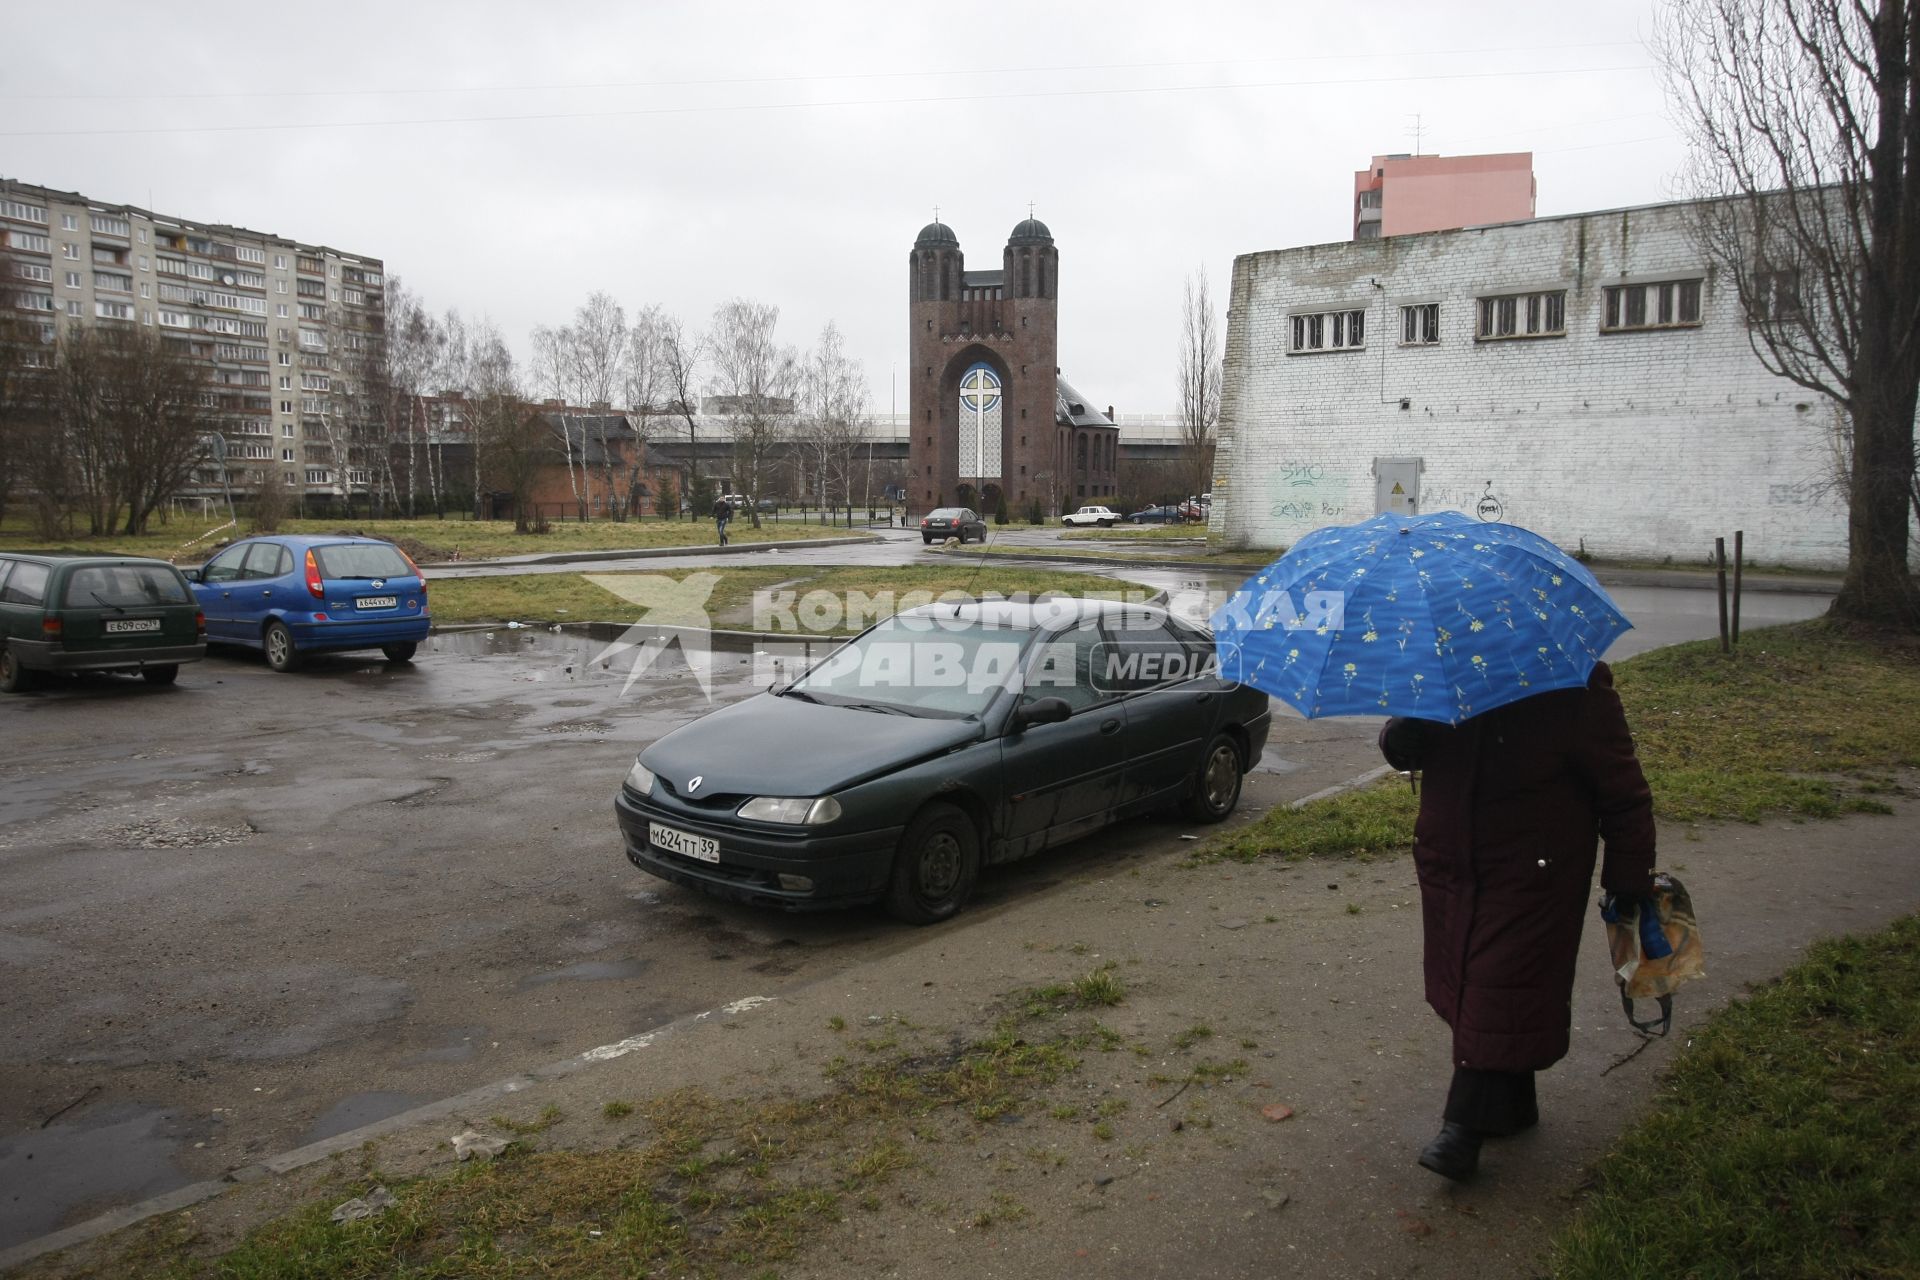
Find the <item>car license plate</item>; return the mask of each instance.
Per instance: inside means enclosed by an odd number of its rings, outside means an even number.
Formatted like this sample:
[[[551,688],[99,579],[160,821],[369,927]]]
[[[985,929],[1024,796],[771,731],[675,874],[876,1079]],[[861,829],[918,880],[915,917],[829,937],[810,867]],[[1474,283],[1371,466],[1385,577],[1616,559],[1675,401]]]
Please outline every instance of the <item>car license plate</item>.
[[[357,598],[355,602],[356,608],[361,610],[395,608],[398,602],[396,596],[364,596]]]
[[[127,620],[110,620],[105,623],[105,631],[110,634],[127,633],[143,633],[160,632],[162,622],[158,619],[129,619]]]
[[[719,843],[715,840],[664,826],[658,823],[649,823],[649,841],[656,847],[709,863],[718,863],[720,859]]]

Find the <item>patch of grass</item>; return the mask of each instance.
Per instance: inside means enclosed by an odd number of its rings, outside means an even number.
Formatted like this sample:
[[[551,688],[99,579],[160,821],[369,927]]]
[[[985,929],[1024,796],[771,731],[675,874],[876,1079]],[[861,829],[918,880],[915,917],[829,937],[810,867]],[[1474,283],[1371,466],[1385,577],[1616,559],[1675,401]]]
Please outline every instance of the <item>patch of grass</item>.
[[[717,541],[712,520],[565,521],[551,524],[547,534],[516,534],[512,522],[423,517],[412,520],[291,519],[280,522],[284,534],[356,534],[404,543],[420,559],[445,562],[456,553],[462,561],[514,555],[712,545]],[[199,563],[215,548],[252,532],[243,511],[237,528],[213,532],[226,523],[224,515],[216,519],[182,518],[163,526],[155,522],[146,536],[130,537],[119,533],[96,537],[83,534],[50,542],[39,538],[26,518],[11,515],[0,528],[0,549],[19,551],[58,551],[85,554],[129,554],[167,558],[179,552],[181,563]],[[776,522],[764,519],[760,531],[739,519],[729,526],[730,543],[790,541],[863,534],[865,530],[834,529],[793,519]]]
[[[489,1123],[499,1129],[521,1136],[529,1136],[546,1131],[563,1119],[564,1115],[558,1107],[550,1105],[542,1109],[536,1118],[530,1121],[520,1121],[501,1115],[489,1116]]]
[[[1728,819],[1754,821],[1775,814],[1828,818],[1846,812],[1886,812],[1885,806],[1861,793],[1884,787],[1871,771],[1920,767],[1920,644],[1821,620],[1746,632],[1732,655],[1721,655],[1717,641],[1674,646],[1638,656],[1616,668],[1617,683],[1661,817],[1685,821]]]
[[[1183,1051],[1189,1049],[1202,1040],[1211,1037],[1214,1033],[1211,1027],[1204,1024],[1197,1024],[1175,1035],[1173,1042],[1174,1048]]]
[[[1073,983],[1072,991],[1075,999],[1081,1007],[1110,1006],[1119,1004],[1125,997],[1125,984],[1110,965],[1086,974]]]
[[[1300,808],[1276,807],[1253,822],[1207,841],[1189,862],[1248,861],[1270,857],[1291,861],[1317,857],[1347,857],[1364,861],[1382,857],[1402,857],[1411,846],[1418,801],[1403,778],[1389,777],[1378,783]]]
[[[1116,1131],[1110,1122],[1102,1120],[1093,1126],[1092,1133],[1095,1138],[1104,1141],[1111,1141],[1116,1135]]]
[[[1667,1074],[1655,1109],[1599,1164],[1597,1192],[1551,1246],[1553,1274],[1573,1278],[1637,1275],[1762,1276],[1791,1280],[1836,1276],[1912,1276],[1920,1253],[1920,1091],[1920,917],[1906,917],[1879,934],[1821,942],[1778,981],[1715,1013]]]
[[[620,1100],[610,1100],[602,1106],[602,1116],[609,1120],[616,1120],[624,1118],[632,1114],[634,1108],[630,1103]]]
[[[843,1016],[838,1015],[834,1015],[829,1018],[827,1025],[829,1029],[836,1032],[841,1032],[845,1030],[847,1024]]]

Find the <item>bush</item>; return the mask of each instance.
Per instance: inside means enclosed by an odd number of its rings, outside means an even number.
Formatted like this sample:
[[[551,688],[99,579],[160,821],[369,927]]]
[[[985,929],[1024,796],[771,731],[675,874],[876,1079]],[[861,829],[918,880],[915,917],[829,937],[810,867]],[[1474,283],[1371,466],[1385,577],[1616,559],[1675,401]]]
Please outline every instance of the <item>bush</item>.
[[[1027,517],[1029,524],[1037,526],[1045,523],[1044,509],[1040,500],[1036,498],[1030,501],[1027,513]]]
[[[663,518],[677,518],[680,514],[678,489],[670,478],[661,482],[655,500],[656,514]]]
[[[994,520],[997,525],[1005,525],[1009,523],[1009,510],[1004,492],[1000,492],[997,496]]]

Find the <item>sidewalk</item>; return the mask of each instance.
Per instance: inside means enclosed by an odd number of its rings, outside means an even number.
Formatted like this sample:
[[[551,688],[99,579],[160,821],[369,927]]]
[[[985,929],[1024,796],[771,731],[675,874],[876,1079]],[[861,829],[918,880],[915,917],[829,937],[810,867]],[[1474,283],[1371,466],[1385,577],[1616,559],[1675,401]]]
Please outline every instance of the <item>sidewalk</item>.
[[[1584,937],[1571,1056],[1541,1078],[1542,1127],[1487,1149],[1481,1182],[1457,1190],[1412,1163],[1435,1128],[1449,1066],[1446,1030],[1420,1000],[1418,899],[1409,860],[1192,866],[1178,825],[1132,858],[1077,858],[1058,884],[1028,864],[1025,884],[952,924],[906,934],[898,951],[864,967],[797,987],[745,991],[728,1007],[599,1049],[495,1089],[319,1145],[345,1156],[329,1162],[318,1149],[235,1175],[246,1182],[193,1209],[193,1225],[226,1245],[262,1217],[337,1190],[367,1159],[387,1177],[453,1169],[450,1136],[495,1116],[560,1118],[527,1140],[537,1150],[629,1148],[646,1134],[602,1115],[602,1105],[697,1089],[737,1110],[757,1100],[791,1099],[816,1110],[834,1091],[825,1074],[831,1060],[878,1061],[892,1043],[926,1056],[986,1035],[1012,991],[1071,981],[1112,962],[1126,996],[1097,1014],[1111,1034],[1079,1051],[1079,1065],[1014,1112],[985,1122],[954,1109],[906,1119],[888,1135],[908,1164],[865,1195],[839,1194],[830,1218],[773,1269],[783,1276],[1011,1276],[1534,1275],[1544,1240],[1573,1210],[1585,1169],[1649,1101],[1660,1069],[1706,1012],[1788,966],[1815,936],[1871,930],[1920,907],[1915,831],[1920,802],[1900,802],[1896,815],[1821,823],[1662,829],[1663,866],[1684,876],[1701,914],[1710,974],[1676,1000],[1676,1034],[1621,1064],[1640,1043],[1623,1023],[1596,920]],[[1295,1108],[1283,1122],[1261,1115],[1274,1102]],[[27,1274],[67,1274],[46,1263]]]

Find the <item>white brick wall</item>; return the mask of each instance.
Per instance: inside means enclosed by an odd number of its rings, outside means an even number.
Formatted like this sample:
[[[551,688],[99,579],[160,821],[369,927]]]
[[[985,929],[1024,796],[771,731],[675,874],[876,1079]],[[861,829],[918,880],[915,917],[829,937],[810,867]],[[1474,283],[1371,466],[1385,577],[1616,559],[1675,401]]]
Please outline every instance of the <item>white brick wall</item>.
[[[1504,519],[1603,557],[1704,562],[1715,538],[1743,528],[1748,557],[1761,563],[1838,569],[1846,559],[1845,491],[1834,488],[1830,402],[1767,373],[1753,353],[1732,285],[1716,279],[1685,234],[1686,205],[1663,206],[1243,255],[1235,263],[1227,336],[1224,398],[1211,537],[1225,547],[1284,547],[1319,525],[1364,519],[1376,513],[1373,466],[1376,457],[1420,458],[1419,510],[1474,509],[1484,493],[1499,500]],[[1704,276],[1700,328],[1600,333],[1605,284]],[[1566,289],[1566,337],[1475,341],[1477,296],[1533,289]],[[1292,312],[1365,308],[1368,338],[1364,350],[1289,355],[1287,321]],[[1399,346],[1401,304],[1439,301],[1441,342],[1428,348]]]

